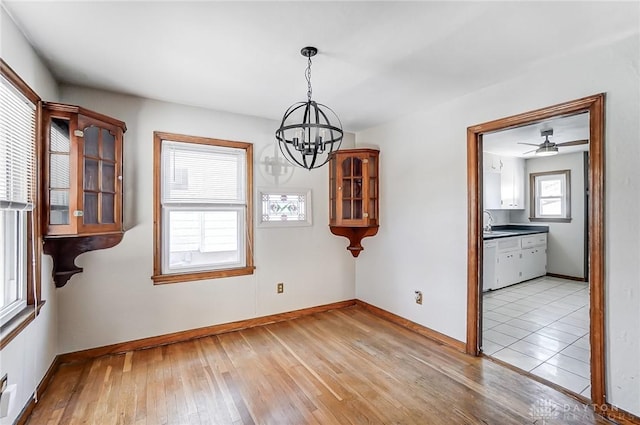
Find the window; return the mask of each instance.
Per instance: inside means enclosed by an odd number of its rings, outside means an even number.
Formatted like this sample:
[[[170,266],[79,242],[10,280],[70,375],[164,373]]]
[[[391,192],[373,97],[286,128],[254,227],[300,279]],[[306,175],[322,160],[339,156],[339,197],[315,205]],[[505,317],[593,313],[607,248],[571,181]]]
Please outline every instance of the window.
[[[153,279],[155,283],[168,283],[242,275],[253,273],[251,200],[252,196],[252,144],[157,132],[154,134],[155,204],[155,251]]]
[[[297,190],[267,189],[259,189],[259,196],[260,201],[259,224],[262,227],[269,227],[310,226],[312,222],[311,193],[311,189]]]
[[[531,199],[530,201],[531,213],[530,221],[544,221],[567,222],[571,220],[570,208],[571,204],[570,191],[570,170],[564,170],[540,173],[531,173],[530,177]]]
[[[3,344],[7,343],[4,332],[7,326],[23,313],[28,305],[35,305],[39,300],[39,279],[33,280],[34,271],[39,265],[38,261],[32,263],[31,258],[40,259],[33,251],[36,235],[35,204],[37,183],[36,174],[36,130],[37,110],[36,105],[41,99],[1,60],[0,104],[0,191],[0,324],[2,328]],[[9,339],[16,335],[10,334]]]

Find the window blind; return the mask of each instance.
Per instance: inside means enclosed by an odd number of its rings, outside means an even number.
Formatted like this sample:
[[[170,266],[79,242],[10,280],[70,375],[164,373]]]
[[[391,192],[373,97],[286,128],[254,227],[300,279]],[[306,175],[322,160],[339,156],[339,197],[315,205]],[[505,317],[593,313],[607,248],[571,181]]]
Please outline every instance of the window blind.
[[[0,209],[9,210],[33,210],[35,187],[36,108],[34,104],[17,90],[9,80],[2,75],[0,89]]]
[[[244,204],[246,200],[246,154],[244,149],[231,148],[180,142],[163,141],[162,151],[163,173],[162,198],[163,204],[226,204],[233,205]]]

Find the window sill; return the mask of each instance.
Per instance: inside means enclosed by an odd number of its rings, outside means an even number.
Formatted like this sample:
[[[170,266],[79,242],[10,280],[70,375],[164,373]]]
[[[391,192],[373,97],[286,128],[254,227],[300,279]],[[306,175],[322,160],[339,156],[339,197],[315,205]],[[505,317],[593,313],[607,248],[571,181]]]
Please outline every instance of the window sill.
[[[0,328],[0,351],[6,346],[32,322],[35,320],[36,315],[32,305],[27,305],[23,310],[7,323]],[[42,300],[38,305],[37,310],[38,314],[46,301]]]
[[[249,275],[253,274],[255,267],[253,266],[241,267],[243,268],[229,269],[203,272],[185,273],[156,275],[150,276],[155,285],[176,283],[212,279]]]
[[[531,222],[548,222],[565,223],[569,223],[573,220],[570,218],[544,218],[530,217],[529,220]]]

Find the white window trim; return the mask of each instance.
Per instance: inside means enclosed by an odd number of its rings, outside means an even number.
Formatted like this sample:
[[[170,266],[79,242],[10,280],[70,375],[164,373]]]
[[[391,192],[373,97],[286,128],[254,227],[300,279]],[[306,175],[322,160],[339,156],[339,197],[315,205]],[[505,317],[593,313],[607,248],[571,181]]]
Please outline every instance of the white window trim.
[[[264,228],[277,227],[295,227],[312,226],[313,222],[312,217],[312,193],[311,189],[301,189],[289,188],[285,189],[277,188],[258,188],[257,209],[256,214],[258,218],[258,227]],[[287,220],[278,220],[276,221],[264,220],[263,213],[263,195],[286,195],[305,196],[305,220],[295,220],[291,221]]]

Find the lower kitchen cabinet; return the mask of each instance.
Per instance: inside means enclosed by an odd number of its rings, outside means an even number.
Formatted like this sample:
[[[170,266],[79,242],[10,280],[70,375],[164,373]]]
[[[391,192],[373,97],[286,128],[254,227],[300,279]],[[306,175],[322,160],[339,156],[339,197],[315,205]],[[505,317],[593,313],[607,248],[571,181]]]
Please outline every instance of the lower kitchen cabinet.
[[[483,282],[483,290],[498,289],[527,280],[546,275],[547,252],[546,254],[547,236],[545,233],[532,235],[511,237],[496,239],[495,263],[492,271],[493,276],[489,275],[484,275],[485,278],[491,279],[490,282]]]

